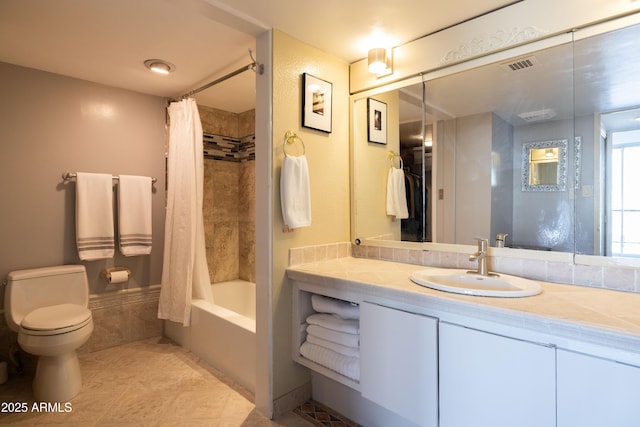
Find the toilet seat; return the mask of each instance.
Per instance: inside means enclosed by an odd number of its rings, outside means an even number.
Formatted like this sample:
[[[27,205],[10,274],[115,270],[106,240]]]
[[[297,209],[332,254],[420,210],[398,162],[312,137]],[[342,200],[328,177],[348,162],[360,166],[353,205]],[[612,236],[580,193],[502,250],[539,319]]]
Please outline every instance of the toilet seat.
[[[44,336],[65,334],[79,329],[90,323],[92,319],[92,314],[90,309],[76,304],[61,304],[57,305],[49,306],[39,308],[31,312],[24,317],[20,325],[20,332],[29,335]]]

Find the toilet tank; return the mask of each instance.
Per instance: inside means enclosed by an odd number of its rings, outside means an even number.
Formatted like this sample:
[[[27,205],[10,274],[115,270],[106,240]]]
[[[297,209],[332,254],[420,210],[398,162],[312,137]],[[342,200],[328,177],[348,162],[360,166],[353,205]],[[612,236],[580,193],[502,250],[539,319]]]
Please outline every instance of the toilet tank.
[[[41,307],[69,303],[88,307],[89,293],[86,271],[84,265],[65,265],[14,271],[9,273],[5,294],[4,306],[7,323],[12,330],[17,331],[24,316],[34,310]]]

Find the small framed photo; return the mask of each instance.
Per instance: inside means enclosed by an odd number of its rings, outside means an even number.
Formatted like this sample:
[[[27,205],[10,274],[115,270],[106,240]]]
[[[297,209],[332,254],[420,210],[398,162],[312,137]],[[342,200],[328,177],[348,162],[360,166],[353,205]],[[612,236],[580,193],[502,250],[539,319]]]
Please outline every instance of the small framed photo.
[[[367,115],[368,141],[381,144],[387,144],[387,107],[386,103],[371,98],[367,98]]]
[[[303,95],[302,100],[303,104],[302,119],[302,126],[313,129],[319,130],[330,134],[332,130],[332,83],[323,80],[306,73],[303,74]]]

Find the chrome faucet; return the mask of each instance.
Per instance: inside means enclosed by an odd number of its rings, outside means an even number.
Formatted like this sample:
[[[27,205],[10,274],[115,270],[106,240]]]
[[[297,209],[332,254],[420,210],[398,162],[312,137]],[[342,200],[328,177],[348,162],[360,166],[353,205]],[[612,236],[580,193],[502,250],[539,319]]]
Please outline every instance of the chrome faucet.
[[[495,242],[495,246],[499,248],[501,248],[505,247],[506,236],[507,238],[508,234],[506,233],[499,233],[496,235]]]
[[[491,273],[488,271],[487,262],[488,254],[487,250],[488,244],[488,239],[475,238],[478,242],[478,251],[474,253],[469,256],[469,260],[472,261],[477,260],[477,271],[471,270],[466,273],[471,274],[477,274],[483,276],[491,276],[495,277],[499,275],[495,273]]]

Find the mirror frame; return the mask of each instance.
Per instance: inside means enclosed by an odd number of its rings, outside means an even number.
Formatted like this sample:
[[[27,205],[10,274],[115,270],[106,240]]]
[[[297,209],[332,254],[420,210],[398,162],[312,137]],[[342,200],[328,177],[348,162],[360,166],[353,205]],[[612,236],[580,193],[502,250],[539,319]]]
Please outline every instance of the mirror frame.
[[[537,192],[565,192],[567,188],[568,155],[567,157],[568,139],[554,140],[534,142],[527,142],[522,145],[522,191]],[[548,149],[551,148],[558,148],[557,184],[531,184],[531,159],[530,161],[531,150],[538,149]]]

